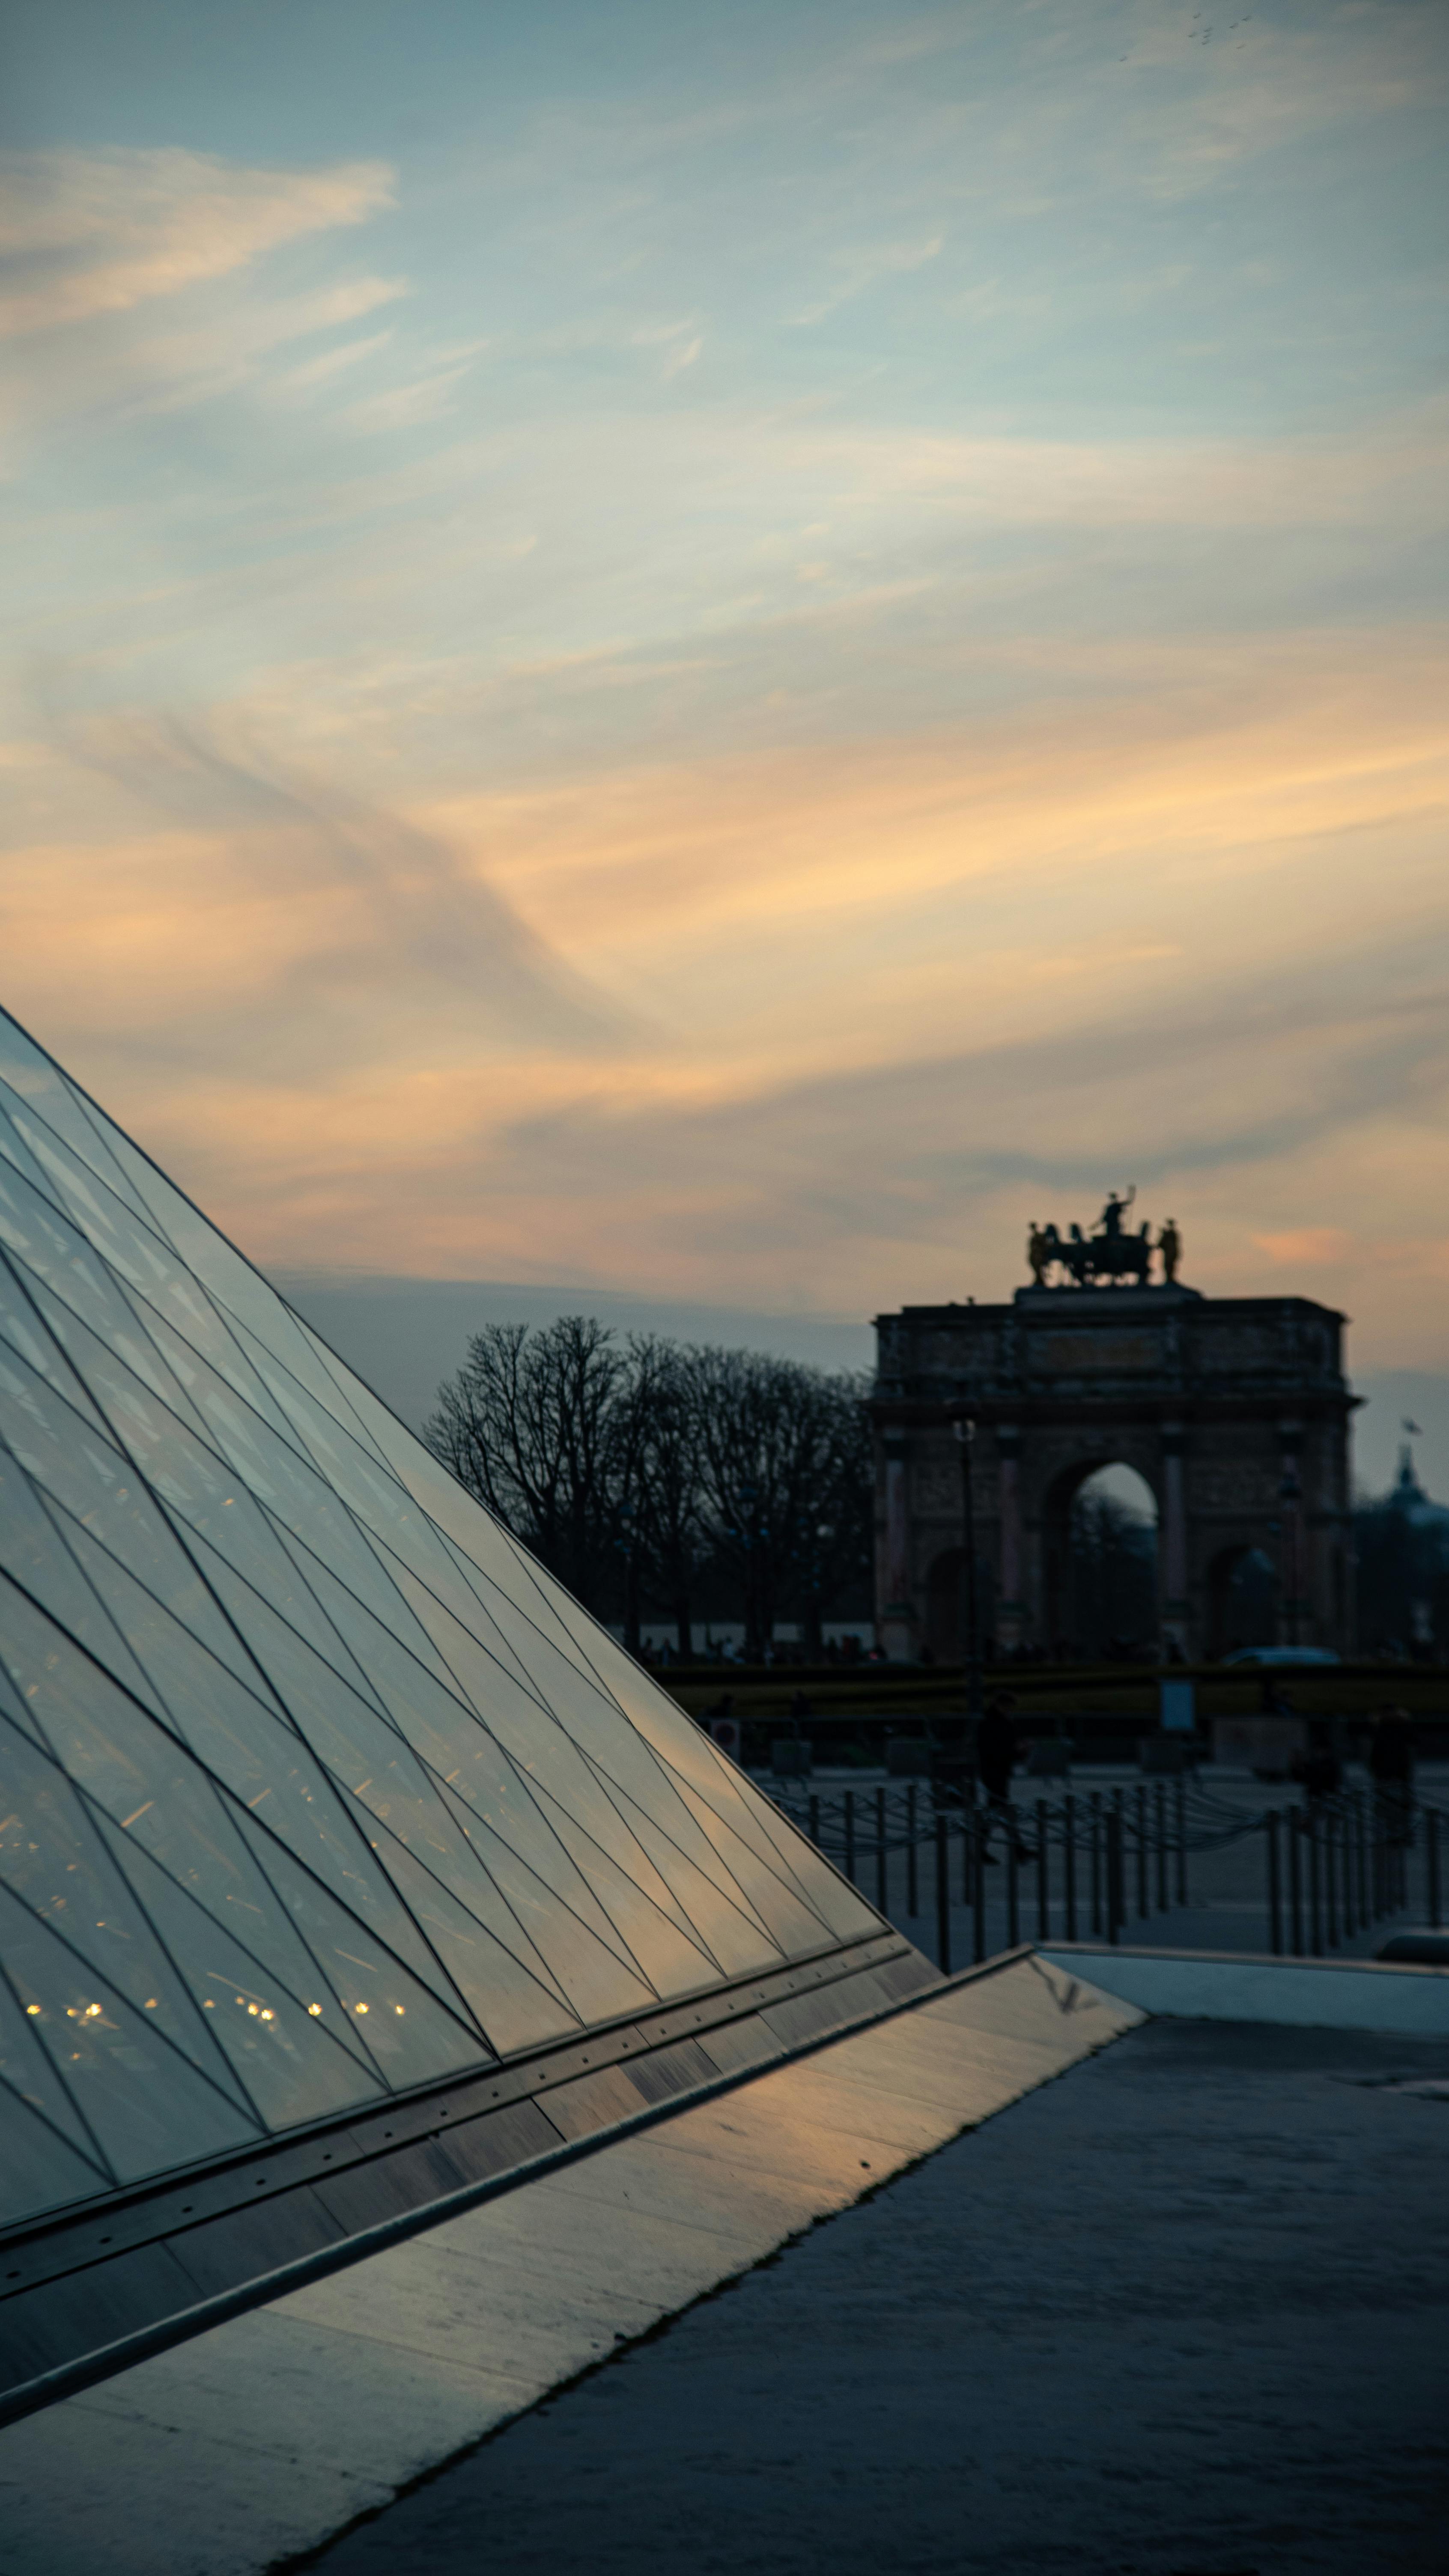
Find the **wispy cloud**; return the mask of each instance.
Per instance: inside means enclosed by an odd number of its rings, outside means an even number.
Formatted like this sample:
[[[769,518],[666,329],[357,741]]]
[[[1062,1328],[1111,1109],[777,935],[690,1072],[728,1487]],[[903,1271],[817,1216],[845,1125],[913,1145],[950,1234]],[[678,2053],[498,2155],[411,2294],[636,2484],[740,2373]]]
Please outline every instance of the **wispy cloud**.
[[[429,371],[352,404],[346,414],[347,426],[365,433],[381,433],[405,429],[443,417],[452,408],[452,396],[473,368],[472,356]]]
[[[172,149],[11,153],[0,162],[0,247],[12,271],[0,298],[0,334],[45,331],[119,312],[240,271],[265,254],[309,234],[360,223],[393,201],[393,174],[380,164],[354,163],[328,170],[291,172],[240,168],[198,152]]]
[[[808,327],[817,324],[885,278],[910,274],[936,259],[944,247],[944,236],[939,233],[920,243],[883,244],[837,254],[837,264],[842,273],[837,284],[824,296],[793,317],[797,326]]]
[[[312,770],[282,760],[235,722],[134,714],[94,717],[59,712],[48,727],[54,752],[107,782],[141,825],[89,855],[77,848],[13,852],[6,866],[0,908],[42,982],[63,975],[67,920],[80,936],[71,964],[111,988],[110,1019],[153,1064],[215,1066],[235,1047],[251,1054],[262,1083],[309,1074],[330,1084],[400,1048],[413,1068],[475,1055],[479,1045],[589,1056],[616,1046],[628,1021],[616,1003],[560,957],[489,883],[478,859]],[[87,881],[103,900],[82,928],[74,908]],[[111,985],[111,969],[128,959],[122,982]]]
[[[336,376],[376,355],[389,345],[393,336],[390,330],[342,344],[289,371],[283,382],[291,389],[304,390],[332,381]]]

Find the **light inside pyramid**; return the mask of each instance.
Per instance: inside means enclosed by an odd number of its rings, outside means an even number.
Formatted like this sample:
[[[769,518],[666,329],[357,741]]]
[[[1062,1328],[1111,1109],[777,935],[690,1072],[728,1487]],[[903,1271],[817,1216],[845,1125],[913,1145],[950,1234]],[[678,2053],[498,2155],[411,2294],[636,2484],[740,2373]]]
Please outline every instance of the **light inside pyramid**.
[[[0,1012],[0,2113],[0,2224],[64,2205],[869,1934],[880,1919],[610,1637],[323,1345],[250,1265],[12,1021]]]

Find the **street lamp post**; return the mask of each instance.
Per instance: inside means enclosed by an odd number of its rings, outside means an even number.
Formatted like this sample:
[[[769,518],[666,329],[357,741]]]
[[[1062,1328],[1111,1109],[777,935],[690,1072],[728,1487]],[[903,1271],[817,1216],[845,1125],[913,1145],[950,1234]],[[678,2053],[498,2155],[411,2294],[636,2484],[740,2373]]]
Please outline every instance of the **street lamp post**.
[[[744,1651],[747,1660],[756,1653],[763,1661],[768,1649],[768,1640],[763,1639],[758,1597],[758,1575],[757,1560],[758,1528],[757,1513],[758,1489],[751,1481],[739,1486],[739,1498],[744,1508],[746,1525],[743,1533],[745,1550],[745,1619],[746,1631]]]
[[[1300,1644],[1301,1594],[1300,1544],[1299,1519],[1302,1489],[1295,1467],[1290,1462],[1279,1486],[1279,1499],[1283,1507],[1284,1560],[1284,1643],[1291,1647]]]
[[[623,1534],[619,1544],[625,1560],[625,1645],[628,1652],[638,1657],[641,1649],[641,1630],[638,1567],[638,1535],[636,1506],[626,1501],[618,1511]]]
[[[973,1726],[982,1714],[982,1671],[980,1647],[979,1605],[972,1463],[976,1424],[971,1416],[957,1415],[952,1426],[961,1451],[963,1524],[963,1635],[967,1707],[967,1715]]]
[[[810,1608],[810,1634],[807,1640],[808,1649],[818,1657],[823,1655],[823,1624],[824,1552],[835,1535],[835,1525],[821,1521],[815,1527]]]

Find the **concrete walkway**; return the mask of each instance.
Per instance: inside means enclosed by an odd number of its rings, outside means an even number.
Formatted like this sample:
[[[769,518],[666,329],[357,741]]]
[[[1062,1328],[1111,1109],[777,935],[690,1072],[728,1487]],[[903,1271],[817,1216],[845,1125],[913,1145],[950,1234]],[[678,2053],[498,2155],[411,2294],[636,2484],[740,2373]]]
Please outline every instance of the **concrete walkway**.
[[[988,2119],[1141,2021],[1138,2008],[1093,1991],[1080,1973],[1022,1957],[924,1996],[870,2026],[597,2145],[409,2238],[222,2324],[0,2431],[0,2563],[6,2576],[252,2576],[307,2555],[557,2389],[977,2122]],[[567,2087],[547,2097],[561,2116]]]
[[[1436,2576],[1449,2565],[1449,2099],[1448,2041],[1168,2020],[1149,2024],[954,2145],[526,2417],[324,2555],[324,2576],[562,2576],[915,2576]]]

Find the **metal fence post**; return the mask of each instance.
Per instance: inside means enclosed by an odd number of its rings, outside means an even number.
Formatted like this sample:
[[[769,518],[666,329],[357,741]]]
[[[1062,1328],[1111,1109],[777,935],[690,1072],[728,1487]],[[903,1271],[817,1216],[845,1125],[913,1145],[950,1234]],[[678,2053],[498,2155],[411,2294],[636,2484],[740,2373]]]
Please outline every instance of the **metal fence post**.
[[[1091,1926],[1093,1938],[1100,1939],[1104,1930],[1103,1907],[1103,1854],[1102,1843],[1103,1827],[1101,1792],[1093,1791],[1090,1795],[1089,1830],[1090,1842]]]
[[[1423,1811],[1425,1842],[1426,1909],[1430,1926],[1435,1929],[1440,1928],[1441,1918],[1439,1832],[1439,1815],[1437,1809],[1426,1807]]]
[[[1108,1941],[1115,1946],[1119,1943],[1125,1918],[1124,1860],[1123,1843],[1123,1817],[1120,1804],[1115,1801],[1105,1816],[1106,1836],[1106,1904]]]
[[[1045,1799],[1039,1798],[1036,1802],[1037,1852],[1037,1937],[1042,1943],[1050,1940],[1050,1903],[1048,1867],[1047,1805]]]
[[[1264,1818],[1267,1871],[1267,1889],[1270,1949],[1274,1957],[1282,1954],[1283,1938],[1281,1895],[1279,1832],[1280,1818],[1277,1808],[1269,1808]]]
[[[808,1810],[808,1828],[810,1840],[819,1848],[820,1842],[820,1801],[818,1793],[812,1792],[809,1797]]]
[[[1290,1952],[1292,1956],[1304,1956],[1300,1819],[1298,1808],[1292,1807],[1286,1811],[1288,1833]]]
[[[1187,1857],[1186,1782],[1179,1776],[1175,1784],[1176,1861],[1176,1903],[1181,1908],[1186,1908],[1188,1901]]]
[[[855,1882],[856,1873],[855,1794],[853,1788],[844,1791],[844,1871],[848,1879]]]
[[[1325,1932],[1328,1949],[1337,1949],[1340,1941],[1339,1918],[1337,1834],[1338,1818],[1334,1810],[1325,1807],[1323,1821],[1324,1893],[1325,1907]]]
[[[1077,1941],[1076,1850],[1076,1801],[1068,1792],[1063,1801],[1065,1938],[1070,1942]]]
[[[1007,1875],[1008,1947],[1018,1946],[1020,1939],[1019,1896],[1019,1831],[1015,1804],[1007,1804],[1008,1843]]]
[[[1319,1818],[1315,1805],[1309,1804],[1305,1819],[1308,1854],[1310,1953],[1314,1957],[1322,1957],[1323,1951]]]
[[[1146,1785],[1139,1782],[1136,1787],[1134,1803],[1134,1818],[1136,1841],[1136,1883],[1137,1911],[1139,1918],[1146,1918],[1150,1912],[1149,1883],[1149,1860]]]
[[[1159,1779],[1155,1785],[1153,1805],[1156,1840],[1156,1911],[1166,1913],[1169,1907],[1168,1880],[1168,1853],[1166,1811],[1167,1798],[1166,1783]]]
[[[888,1912],[887,1791],[882,1785],[876,1789],[876,1851],[877,1909],[884,1916]]]
[[[936,1905],[938,1962],[944,1974],[949,1974],[951,1969],[948,1821],[944,1812],[938,1811],[935,1820],[936,1846]]]
[[[910,1919],[916,1919],[919,1912],[917,1787],[913,1781],[907,1789],[907,1912]]]
[[[973,1846],[973,1944],[975,1961],[978,1965],[986,1956],[986,1870],[985,1866],[986,1836],[986,1820],[984,1812],[978,1805],[970,1810],[970,1824]]]

